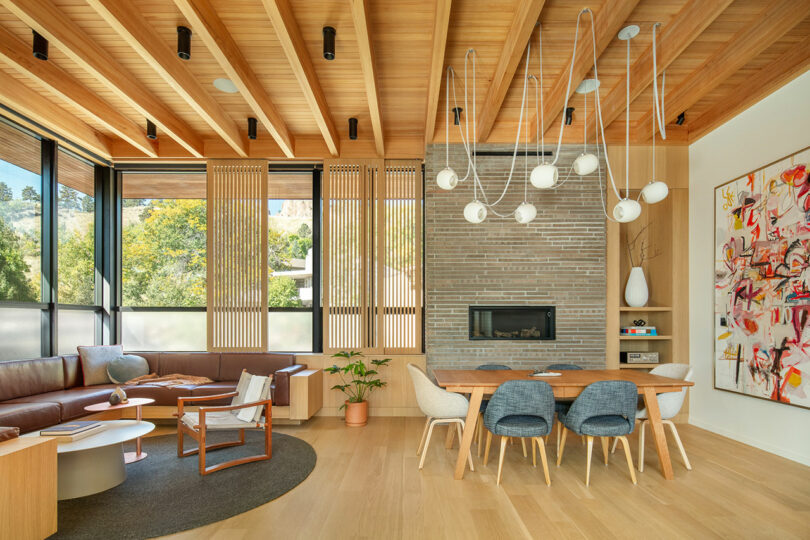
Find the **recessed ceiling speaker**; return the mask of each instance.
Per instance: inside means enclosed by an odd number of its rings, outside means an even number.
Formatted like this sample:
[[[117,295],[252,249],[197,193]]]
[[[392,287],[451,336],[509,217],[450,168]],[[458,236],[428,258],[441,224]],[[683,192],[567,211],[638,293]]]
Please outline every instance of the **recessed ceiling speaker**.
[[[48,48],[49,44],[47,39],[35,31],[31,31],[33,32],[33,56],[39,60],[48,61]]]
[[[177,53],[178,57],[184,60],[190,60],[190,55],[192,30],[187,27],[183,26],[177,26]]]
[[[349,118],[349,136],[350,140],[356,140],[357,138],[358,121],[357,118]]]
[[[147,121],[147,138],[151,139],[152,140],[157,140],[156,126],[152,121],[148,120]]]
[[[253,117],[248,117],[248,138],[251,140],[257,140],[257,119]]]
[[[335,56],[335,43],[336,31],[334,27],[329,26],[325,26],[323,29],[323,57],[327,60],[334,60]]]
[[[574,107],[567,107],[565,111],[565,125],[571,125],[573,121],[573,113],[575,109]]]

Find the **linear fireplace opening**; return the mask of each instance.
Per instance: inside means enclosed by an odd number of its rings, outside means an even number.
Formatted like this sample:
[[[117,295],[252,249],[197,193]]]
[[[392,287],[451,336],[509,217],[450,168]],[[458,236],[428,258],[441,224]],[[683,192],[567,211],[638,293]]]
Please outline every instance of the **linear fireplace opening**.
[[[469,306],[469,340],[555,340],[555,306]]]

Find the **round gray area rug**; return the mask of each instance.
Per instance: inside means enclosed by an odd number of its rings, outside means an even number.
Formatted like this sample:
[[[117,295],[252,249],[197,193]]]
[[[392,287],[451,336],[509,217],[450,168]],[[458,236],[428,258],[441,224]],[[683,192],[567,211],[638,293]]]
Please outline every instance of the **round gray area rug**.
[[[176,434],[143,439],[143,450],[149,454],[145,460],[127,465],[127,479],[122,484],[102,493],[58,502],[58,532],[51,538],[90,539],[101,538],[134,539],[151,538],[194,528],[239,514],[271,501],[289,491],[306,479],[316,465],[316,452],[307,442],[288,435],[273,432],[272,459],[236,466],[204,476],[199,475],[197,455],[178,459],[176,452]],[[260,432],[246,432],[246,445],[208,451],[208,466],[238,457],[263,453],[264,435]],[[208,444],[234,438],[235,433],[218,433]],[[197,443],[186,436],[186,448],[192,448]],[[125,445],[125,451],[134,450],[134,444]]]

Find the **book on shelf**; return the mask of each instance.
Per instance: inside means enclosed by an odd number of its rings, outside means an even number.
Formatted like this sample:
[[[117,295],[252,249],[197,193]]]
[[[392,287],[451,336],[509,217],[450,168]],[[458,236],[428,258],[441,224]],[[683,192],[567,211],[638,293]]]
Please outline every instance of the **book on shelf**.
[[[100,421],[76,421],[57,425],[40,431],[40,435],[47,436],[72,436],[85,431],[101,426]]]
[[[620,330],[621,335],[653,336],[657,336],[658,335],[656,327],[646,326],[631,326],[629,327],[622,327]]]

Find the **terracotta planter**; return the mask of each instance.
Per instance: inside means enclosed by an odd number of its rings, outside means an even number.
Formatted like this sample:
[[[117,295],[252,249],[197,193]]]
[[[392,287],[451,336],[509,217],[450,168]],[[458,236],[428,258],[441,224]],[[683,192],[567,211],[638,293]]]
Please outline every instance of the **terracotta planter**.
[[[346,410],[345,419],[346,425],[350,427],[359,427],[367,425],[368,413],[368,402],[366,401],[356,403],[352,403],[348,401],[345,401]]]

